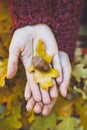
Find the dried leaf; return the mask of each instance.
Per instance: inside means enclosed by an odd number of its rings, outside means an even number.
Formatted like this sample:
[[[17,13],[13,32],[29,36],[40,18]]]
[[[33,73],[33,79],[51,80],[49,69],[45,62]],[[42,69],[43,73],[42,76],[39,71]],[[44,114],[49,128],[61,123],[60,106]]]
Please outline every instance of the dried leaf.
[[[57,113],[58,116],[65,116],[63,117],[71,116],[73,113],[73,107],[74,101],[68,101],[59,96],[58,97],[58,98],[55,105],[53,110]]]
[[[80,98],[77,102],[76,100],[75,107],[76,105],[75,110],[76,114],[80,116],[80,121],[81,119],[80,123],[81,127],[82,125],[84,129],[82,130],[87,130],[87,99],[85,102],[81,99]]]

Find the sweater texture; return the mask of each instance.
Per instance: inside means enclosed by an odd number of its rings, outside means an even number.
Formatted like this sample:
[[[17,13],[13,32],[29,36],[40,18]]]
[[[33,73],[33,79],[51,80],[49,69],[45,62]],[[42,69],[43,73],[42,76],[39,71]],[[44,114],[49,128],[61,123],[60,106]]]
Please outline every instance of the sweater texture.
[[[58,44],[59,50],[67,52],[71,60],[71,62],[74,58],[74,52],[76,47],[76,43],[78,38],[79,29],[80,25],[80,21],[82,10],[83,0],[9,0],[10,2],[9,1],[10,10],[12,18],[13,23],[12,28],[12,32],[13,32],[17,29],[27,25],[45,24],[46,24],[50,27],[54,34]]]

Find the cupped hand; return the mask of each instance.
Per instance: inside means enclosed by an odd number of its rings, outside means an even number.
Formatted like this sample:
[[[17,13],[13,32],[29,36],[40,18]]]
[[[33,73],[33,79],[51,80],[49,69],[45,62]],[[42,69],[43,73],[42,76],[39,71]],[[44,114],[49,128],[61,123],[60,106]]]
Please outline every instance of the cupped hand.
[[[30,87],[29,93],[25,92],[25,98],[28,99],[29,99],[32,92],[33,98],[36,102],[40,102],[42,100],[43,103],[45,104],[49,104],[51,100],[51,98],[55,98],[57,95],[56,83],[61,83],[63,79],[62,78],[62,71],[59,56],[58,51],[58,47],[54,36],[50,28],[46,25],[42,24],[37,24],[39,25],[30,26],[26,26],[22,28],[18,29],[14,32],[13,36],[9,49],[9,54],[8,67],[7,78],[10,79],[14,77],[17,71],[18,67],[18,59],[20,58],[25,68],[25,69],[27,80],[26,88],[28,88],[29,85]],[[45,44],[46,50],[47,53],[52,56],[52,64],[54,68],[58,69],[59,73],[59,75],[56,79],[56,82],[54,80],[54,84],[53,87],[50,91],[50,96],[49,93],[45,90],[39,90],[39,86],[36,84],[35,83],[33,77],[33,73],[28,73],[28,68],[31,64],[32,56],[32,39],[34,39],[33,47],[34,51],[33,53],[35,53],[37,43],[39,39],[42,39]],[[62,89],[60,89],[60,90],[62,94]]]
[[[58,89],[59,92],[60,90],[60,92],[63,97],[67,96],[67,89],[69,86],[71,74],[71,69],[72,71],[70,61],[68,56],[67,53],[63,52],[64,51],[59,51],[59,56],[62,68],[63,80],[59,87],[59,89],[56,84],[55,87],[56,91]],[[53,100],[52,97],[51,100],[49,104],[43,104],[43,102],[35,102],[34,98],[32,97],[30,93],[32,93],[30,89],[30,88],[29,84],[27,87],[26,85],[25,91],[25,95],[30,97],[30,98],[27,102],[27,103],[26,107],[29,112],[30,110],[34,109],[34,112],[37,113],[42,113],[42,115],[47,116],[51,111],[56,101],[57,97],[56,96]],[[49,89],[51,90],[49,92],[50,98],[51,96],[51,91],[52,93],[54,92],[54,88],[53,87]],[[44,98],[46,98],[45,96]]]

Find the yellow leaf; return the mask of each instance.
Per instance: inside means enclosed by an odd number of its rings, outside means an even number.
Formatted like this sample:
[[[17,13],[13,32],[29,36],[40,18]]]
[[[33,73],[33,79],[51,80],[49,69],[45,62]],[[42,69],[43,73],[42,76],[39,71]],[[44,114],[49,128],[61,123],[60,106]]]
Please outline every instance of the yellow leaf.
[[[4,1],[0,1],[0,34],[3,33],[8,33],[9,30],[10,32],[11,23],[11,19],[9,13],[6,12],[9,12],[7,7],[7,3]]]
[[[34,71],[34,79],[35,83],[39,83],[40,87],[43,89],[48,90],[50,86],[51,88],[53,85],[53,83],[52,78],[56,78],[58,75],[58,70],[51,67],[50,67],[49,71],[45,72],[39,70],[39,69],[33,67],[35,66],[31,65],[28,69],[29,73],[30,72]],[[45,46],[42,40],[40,39],[38,42],[36,49],[36,56],[41,56],[45,61],[50,62],[52,61],[52,57],[45,52]]]
[[[46,53],[44,42],[40,39],[38,42],[36,49],[36,56],[41,56],[45,61],[50,62],[52,61],[52,57]]]
[[[30,72],[34,71],[34,66],[32,64],[28,69],[29,73]]]
[[[40,71],[37,69],[33,67],[33,65],[29,67],[28,71],[30,72],[34,71],[34,80],[37,84],[38,82],[40,86],[42,89],[48,90],[48,88],[53,86],[53,83],[52,78],[56,78],[58,75],[58,70],[56,69],[52,69],[54,68],[50,67],[49,71],[45,72]]]
[[[80,125],[84,127],[83,130],[87,130],[87,100],[84,101],[83,99],[79,98],[78,101],[75,102],[75,111],[78,116],[79,116],[81,121],[80,120]]]
[[[82,63],[75,65],[73,68],[72,74],[79,83],[80,81],[81,78],[86,79],[87,77],[87,67],[86,69]]]
[[[39,83],[40,87],[43,89],[48,90],[48,88],[53,86],[53,83],[52,78],[54,78],[58,76],[58,71],[57,70],[50,67],[50,70],[47,72],[42,72],[36,69],[35,68],[34,79],[36,83]]]
[[[33,120],[34,122],[35,116],[34,117],[34,113],[33,109],[30,113],[29,111],[29,117],[28,120],[30,124]]]
[[[3,58],[7,56],[7,51],[6,51],[6,48],[5,48],[3,43],[4,41],[2,42],[2,38],[0,42],[0,57],[1,57]],[[1,38],[1,37],[0,37]]]
[[[3,59],[5,60],[1,60],[0,63],[0,87],[3,87],[5,84],[5,79],[7,72],[7,59]]]

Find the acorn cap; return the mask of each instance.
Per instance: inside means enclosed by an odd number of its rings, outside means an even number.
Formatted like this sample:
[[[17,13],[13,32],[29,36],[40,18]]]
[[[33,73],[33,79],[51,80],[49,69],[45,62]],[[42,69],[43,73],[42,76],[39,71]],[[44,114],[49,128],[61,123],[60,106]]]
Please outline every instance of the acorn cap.
[[[41,71],[45,72],[49,70],[49,66],[48,62],[43,59],[39,56],[35,56],[33,57],[32,58],[32,62],[33,66]]]

